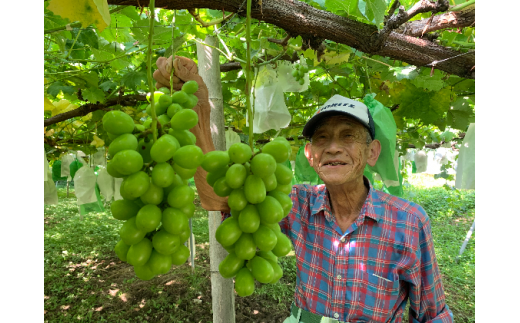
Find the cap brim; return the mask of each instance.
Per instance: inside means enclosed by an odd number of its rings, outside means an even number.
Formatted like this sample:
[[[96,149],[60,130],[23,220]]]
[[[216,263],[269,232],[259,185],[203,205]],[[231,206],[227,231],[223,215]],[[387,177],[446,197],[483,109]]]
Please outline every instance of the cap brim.
[[[313,135],[316,126],[324,119],[333,116],[337,115],[341,115],[346,116],[352,119],[357,121],[366,128],[369,129],[369,127],[359,118],[351,114],[341,111],[334,110],[322,112],[316,115],[309,120],[304,127],[303,132],[302,130],[302,135],[309,138]]]

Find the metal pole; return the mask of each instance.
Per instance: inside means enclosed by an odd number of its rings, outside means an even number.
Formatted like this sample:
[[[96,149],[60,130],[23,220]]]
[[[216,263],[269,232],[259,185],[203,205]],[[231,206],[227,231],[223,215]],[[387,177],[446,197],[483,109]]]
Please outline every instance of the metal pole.
[[[475,220],[474,220],[472,225],[466,236],[465,240],[464,241],[459,252],[459,254],[456,259],[457,264],[458,263],[462,254],[464,251],[470,238],[471,238],[473,232],[475,228]]]

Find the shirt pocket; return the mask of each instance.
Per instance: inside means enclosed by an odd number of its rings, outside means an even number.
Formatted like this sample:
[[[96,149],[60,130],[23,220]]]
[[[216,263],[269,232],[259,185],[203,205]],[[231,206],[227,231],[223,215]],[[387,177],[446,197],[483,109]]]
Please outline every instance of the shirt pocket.
[[[399,280],[393,280],[370,271],[363,271],[362,280],[362,291],[360,297],[360,304],[363,309],[363,314],[371,316],[374,315],[384,317],[390,317],[392,314],[392,310],[399,296],[400,282]]]

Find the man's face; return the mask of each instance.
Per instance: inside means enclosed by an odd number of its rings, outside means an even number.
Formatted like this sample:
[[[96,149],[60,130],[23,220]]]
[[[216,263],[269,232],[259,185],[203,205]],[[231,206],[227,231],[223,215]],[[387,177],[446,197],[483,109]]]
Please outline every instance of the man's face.
[[[306,156],[309,162],[324,183],[328,185],[340,185],[354,182],[362,178],[365,166],[368,162],[372,167],[380,153],[375,154],[378,146],[380,150],[379,141],[374,141],[369,145],[367,145],[367,133],[363,125],[354,120],[344,116],[334,116],[327,119],[318,127],[311,138],[311,142],[306,145],[305,150]]]

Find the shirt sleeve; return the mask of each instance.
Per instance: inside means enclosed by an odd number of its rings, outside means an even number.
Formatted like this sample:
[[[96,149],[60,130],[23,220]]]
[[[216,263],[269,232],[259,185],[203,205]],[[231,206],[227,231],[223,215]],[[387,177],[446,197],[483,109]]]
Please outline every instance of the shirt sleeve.
[[[441,277],[436,258],[434,248],[432,237],[430,221],[424,210],[420,209],[424,215],[424,221],[422,227],[420,227],[418,236],[419,242],[419,247],[416,255],[418,260],[417,264],[414,268],[415,284],[411,285],[410,294],[410,302],[409,323],[453,323],[453,315],[445,301],[445,297]]]

